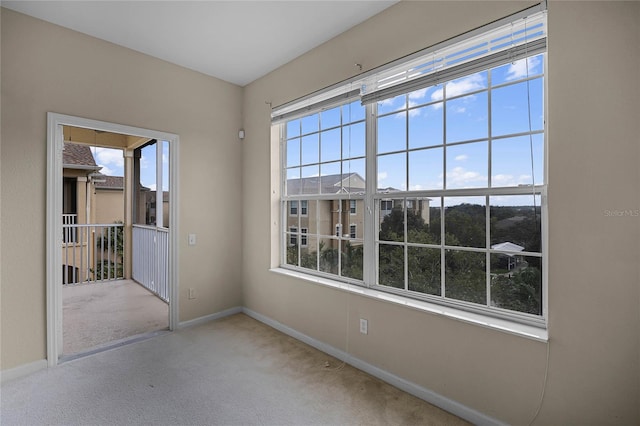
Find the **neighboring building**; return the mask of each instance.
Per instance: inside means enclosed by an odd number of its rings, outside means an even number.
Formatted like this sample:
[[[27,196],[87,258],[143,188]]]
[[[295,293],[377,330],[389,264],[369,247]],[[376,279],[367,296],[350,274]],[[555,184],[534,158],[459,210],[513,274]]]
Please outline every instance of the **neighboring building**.
[[[340,174],[294,179],[287,180],[287,191],[288,195],[347,194],[354,194],[354,199],[320,200],[296,200],[288,201],[287,214],[287,230],[290,234],[288,241],[288,245],[295,245],[299,242],[296,233],[300,233],[301,245],[305,246],[308,240],[304,234],[341,237],[344,239],[357,240],[352,242],[353,245],[361,244],[364,232],[364,200],[358,197],[364,193],[365,187],[365,180],[357,173],[350,173],[344,175]],[[380,223],[390,213],[394,206],[405,206],[424,219],[425,223],[429,224],[429,199],[425,197],[406,198],[394,198],[393,193],[399,190],[392,188],[386,188],[379,191],[390,196],[380,199]]]
[[[92,222],[93,212],[92,207],[94,203],[94,187],[95,177],[99,175],[98,171],[102,168],[96,164],[89,146],[80,144],[65,142],[63,150],[63,212],[65,224],[84,224]]]
[[[94,189],[95,199],[95,219],[96,223],[105,224],[109,224],[117,221],[124,222],[124,177],[118,176],[101,175],[101,179],[95,181]]]

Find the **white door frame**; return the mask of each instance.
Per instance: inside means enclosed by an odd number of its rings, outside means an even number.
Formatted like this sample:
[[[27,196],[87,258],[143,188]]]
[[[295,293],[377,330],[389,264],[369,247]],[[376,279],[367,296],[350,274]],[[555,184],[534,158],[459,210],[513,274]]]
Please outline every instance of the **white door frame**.
[[[179,136],[175,134],[111,123],[49,112],[47,116],[47,202],[46,225],[46,305],[47,327],[47,362],[49,367],[57,365],[58,359],[62,353],[62,275],[59,270],[62,263],[62,184],[63,150],[64,145],[62,125],[78,127],[142,137],[169,142],[169,165],[170,169],[169,184],[169,207],[170,211],[169,236],[169,292],[170,296],[169,313],[169,330],[177,329],[179,316],[178,266],[178,216]]]

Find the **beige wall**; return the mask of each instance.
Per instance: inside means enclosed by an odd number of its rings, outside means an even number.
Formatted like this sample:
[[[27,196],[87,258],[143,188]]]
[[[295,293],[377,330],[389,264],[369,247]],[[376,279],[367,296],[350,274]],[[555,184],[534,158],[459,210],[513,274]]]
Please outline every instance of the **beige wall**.
[[[549,374],[543,405],[535,424],[640,424],[639,275],[640,217],[608,217],[605,210],[640,209],[638,91],[640,3],[612,3],[550,2],[549,7],[548,103],[549,177]],[[246,87],[244,93],[243,194],[243,220],[243,279],[244,305],[312,337],[346,351],[363,360],[502,421],[513,424],[527,424],[536,412],[544,381],[547,347],[542,343],[343,292],[269,272],[275,257],[270,249],[278,234],[277,213],[270,219],[263,213],[268,207],[277,212],[278,174],[265,159],[278,159],[277,144],[269,145],[269,101],[275,106],[350,77],[358,71],[353,64],[360,63],[366,70],[527,7],[525,2],[402,2]],[[369,319],[369,335],[357,333],[360,317]]]
[[[103,189],[94,189],[94,197],[95,203],[92,207],[95,217],[95,223],[102,224],[111,224],[117,221],[124,222],[124,191],[111,189],[107,190]]]
[[[228,206],[241,206],[241,147],[236,134],[241,125],[242,89],[234,85],[59,27],[2,8],[1,38],[2,72],[2,132],[1,181],[2,205],[0,220],[2,226],[1,315],[1,370],[44,359],[46,355],[45,274],[46,148],[46,115],[49,111],[173,133],[180,135],[180,283],[180,322],[241,305],[241,221],[238,215],[220,209],[220,196],[224,197]],[[220,187],[214,183],[224,181],[225,194],[203,196],[202,187]],[[197,233],[199,245],[192,247],[187,245],[186,233]],[[186,297],[188,287],[196,289],[197,298],[190,300]],[[24,265],[23,259],[33,259],[32,263]]]
[[[180,267],[181,321],[191,319],[241,304],[381,368],[507,423],[526,424],[534,416],[542,388],[547,350],[545,344],[270,273],[272,240],[278,240],[279,228],[264,211],[277,209],[277,171],[265,159],[278,159],[277,150],[270,150],[269,102],[278,105],[356,74],[355,62],[366,70],[524,8],[528,2],[402,2],[243,89],[134,52],[2,9],[1,36],[2,111],[0,249],[2,253],[1,286],[1,370],[45,358],[45,231],[46,111],[51,111],[176,133],[181,136],[180,171]],[[537,424],[640,424],[640,363],[639,218],[608,216],[605,211],[640,209],[638,128],[640,3],[551,2],[549,6],[549,273],[550,341],[548,385]],[[219,210],[219,196],[202,197],[202,183],[225,181],[225,205],[242,206],[242,217]],[[357,333],[360,316],[369,319],[369,335]],[[186,233],[198,233],[198,246],[186,246]],[[197,300],[185,298],[188,286],[196,288]],[[244,126],[247,136],[241,144],[237,139],[237,129]],[[23,265],[24,258],[36,259],[33,265]]]

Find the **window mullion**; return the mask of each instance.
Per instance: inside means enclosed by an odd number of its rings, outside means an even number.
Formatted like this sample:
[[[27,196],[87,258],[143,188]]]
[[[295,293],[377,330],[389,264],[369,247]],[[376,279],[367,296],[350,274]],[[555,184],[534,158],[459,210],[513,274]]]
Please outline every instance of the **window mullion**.
[[[363,217],[364,223],[363,235],[364,239],[363,266],[363,279],[366,286],[371,286],[377,283],[378,265],[377,248],[376,246],[377,220],[374,219],[377,217],[374,195],[377,187],[377,171],[376,156],[377,126],[376,122],[377,104],[371,104],[366,106],[365,118],[366,154],[365,174],[366,174],[365,186],[366,186]]]
[[[491,245],[490,224],[490,197],[488,194],[485,198],[485,224],[486,254],[485,259],[486,289],[486,302],[487,306],[491,307],[491,271],[490,267],[491,263],[491,256],[490,249]]]
[[[286,264],[287,258],[287,250],[288,244],[286,231],[287,227],[288,203],[286,197],[286,181],[287,177],[286,166],[286,123],[279,124],[280,154],[280,169],[285,172],[281,172],[280,185],[280,197],[281,201],[280,216],[280,234],[281,238],[280,251],[280,264]]]

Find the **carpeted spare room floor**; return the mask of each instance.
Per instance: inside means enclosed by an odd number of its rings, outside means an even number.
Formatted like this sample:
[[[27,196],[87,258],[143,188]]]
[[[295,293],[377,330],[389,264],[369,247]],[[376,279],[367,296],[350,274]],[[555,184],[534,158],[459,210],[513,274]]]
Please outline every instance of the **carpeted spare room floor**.
[[[261,323],[243,314],[238,314],[223,319],[184,329],[68,362],[4,384],[1,389],[0,423],[4,426],[15,425],[342,425],[461,425],[467,423],[456,417]]]

